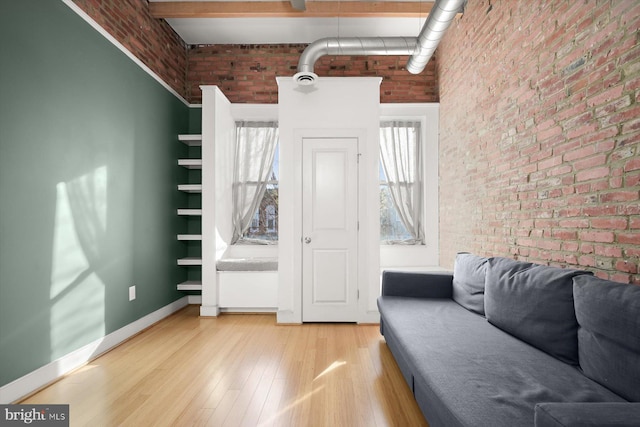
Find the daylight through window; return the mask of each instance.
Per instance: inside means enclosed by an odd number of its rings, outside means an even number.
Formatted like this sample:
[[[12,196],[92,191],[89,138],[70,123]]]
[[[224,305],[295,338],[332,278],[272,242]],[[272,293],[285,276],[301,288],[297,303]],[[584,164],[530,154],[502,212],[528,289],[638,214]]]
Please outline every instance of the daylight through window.
[[[382,242],[388,244],[424,244],[424,234],[422,220],[423,214],[422,155],[420,133],[421,135],[421,121],[389,121],[380,123],[380,168],[379,172],[380,180],[380,237]]]
[[[269,242],[274,242],[278,240],[278,165],[279,161],[278,148],[276,145],[276,152],[274,158],[274,164],[269,179],[266,183],[266,189],[262,198],[254,214],[251,225],[248,230],[244,233],[242,240],[263,240]]]
[[[278,242],[278,184],[279,180],[278,127],[277,122],[261,122],[239,121],[236,125],[236,139],[233,188],[232,194],[233,202],[233,226],[234,230],[232,243],[251,243],[266,244]]]

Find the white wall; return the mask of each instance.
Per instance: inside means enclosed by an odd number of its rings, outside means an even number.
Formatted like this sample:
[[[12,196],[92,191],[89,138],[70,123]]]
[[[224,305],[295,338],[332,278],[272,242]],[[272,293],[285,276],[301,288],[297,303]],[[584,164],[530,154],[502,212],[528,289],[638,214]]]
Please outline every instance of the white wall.
[[[202,171],[202,303],[200,311],[201,316],[215,316],[219,315],[218,293],[216,273],[216,261],[224,250],[230,237],[230,204],[228,200],[230,196],[225,187],[228,183],[226,174],[223,168],[227,167],[225,160],[229,155],[229,151],[233,144],[235,131],[230,102],[216,86],[201,86],[203,94],[202,123],[202,158],[203,162]]]
[[[310,133],[340,136],[355,136],[359,138],[360,160],[360,185],[359,282],[360,296],[358,322],[377,322],[379,318],[376,305],[379,279],[379,195],[378,172],[379,128],[380,111],[379,94],[381,79],[372,77],[352,77],[318,78],[313,88],[308,86],[301,90],[291,77],[277,77],[279,92],[280,164],[279,205],[279,268],[278,323],[300,323],[302,319],[301,277],[302,183],[301,161],[302,157],[301,136]]]

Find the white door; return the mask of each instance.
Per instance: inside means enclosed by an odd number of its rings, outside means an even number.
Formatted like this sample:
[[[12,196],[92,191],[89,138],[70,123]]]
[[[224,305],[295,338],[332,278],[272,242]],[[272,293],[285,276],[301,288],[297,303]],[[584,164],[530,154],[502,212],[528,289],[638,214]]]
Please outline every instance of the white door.
[[[337,322],[357,322],[358,305],[358,138],[303,138],[303,186],[302,281],[302,320],[308,322],[318,321]]]

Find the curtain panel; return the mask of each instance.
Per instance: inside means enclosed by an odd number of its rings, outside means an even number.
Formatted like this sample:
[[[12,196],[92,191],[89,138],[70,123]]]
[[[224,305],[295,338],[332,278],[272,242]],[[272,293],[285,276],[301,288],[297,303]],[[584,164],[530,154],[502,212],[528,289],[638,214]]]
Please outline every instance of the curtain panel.
[[[380,124],[380,157],[382,166],[388,182],[389,189],[393,203],[403,224],[413,238],[405,240],[387,242],[399,244],[424,244],[423,209],[423,169],[421,135],[421,121],[385,121]]]
[[[232,194],[233,212],[233,235],[231,244],[237,243],[247,231],[251,224],[254,215],[264,195],[273,165],[278,138],[278,123],[274,121],[265,122],[247,121],[238,121],[236,125],[236,139],[234,169],[234,178]]]

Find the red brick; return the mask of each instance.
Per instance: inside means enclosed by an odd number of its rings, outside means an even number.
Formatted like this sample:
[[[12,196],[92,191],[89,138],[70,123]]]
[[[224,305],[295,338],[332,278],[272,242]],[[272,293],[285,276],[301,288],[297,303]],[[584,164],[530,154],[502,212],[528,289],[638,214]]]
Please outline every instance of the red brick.
[[[612,273],[607,276],[608,277],[602,277],[609,280],[618,282],[623,283],[630,283],[631,278],[629,274],[616,273]]]
[[[578,235],[578,233],[574,231],[558,230],[554,230],[552,234],[553,237],[558,239],[565,240],[576,240]]]
[[[629,188],[632,187],[640,185],[640,173],[636,173],[632,174],[625,174],[624,179],[624,185]]]
[[[640,245],[640,233],[620,233],[622,234],[618,234],[617,239],[618,243],[623,244],[625,244]]]
[[[593,228],[600,229],[619,230],[627,228],[627,218],[592,218],[591,221],[591,227]]]
[[[578,172],[576,175],[576,181],[580,182],[581,181],[586,181],[604,177],[609,176],[609,167],[603,166],[604,167],[595,168],[584,171]]]
[[[595,146],[585,146],[587,147],[582,147],[578,149],[567,152],[564,155],[564,161],[570,161],[589,156],[595,153]]]
[[[594,267],[596,266],[595,257],[591,256],[579,256],[578,259],[578,264],[582,266],[589,267]]]
[[[573,163],[574,170],[581,170],[595,167],[596,166],[600,166],[606,164],[607,160],[607,156],[605,154],[601,154],[584,159]]]
[[[632,258],[640,258],[640,247],[628,247],[626,248],[625,248],[623,253],[625,257]]]
[[[638,264],[634,262],[631,262],[627,260],[618,260],[615,266],[616,270],[629,273],[632,274],[637,274],[638,272]]]
[[[556,136],[562,134],[562,128],[559,126],[554,126],[554,127],[538,132],[537,137],[539,141],[543,141],[551,137]]]
[[[589,227],[589,220],[580,218],[578,219],[566,219],[558,221],[558,225],[560,225],[560,227],[567,228],[585,228]]]
[[[639,191],[617,191],[613,192],[605,193],[600,196],[600,201],[603,203],[613,202],[632,201],[639,199]]]
[[[606,243],[613,243],[615,236],[613,232],[603,231],[584,231],[579,234],[580,240],[593,242]]]
[[[601,105],[612,101],[616,99],[621,97],[623,92],[623,86],[616,86],[609,89],[598,95],[589,98],[587,105],[591,107]]]
[[[608,245],[600,245],[595,247],[595,254],[600,256],[620,258],[623,255],[622,250],[620,247]]]
[[[626,172],[640,169],[640,156],[636,158],[632,159],[627,162],[624,167],[624,171]]]

